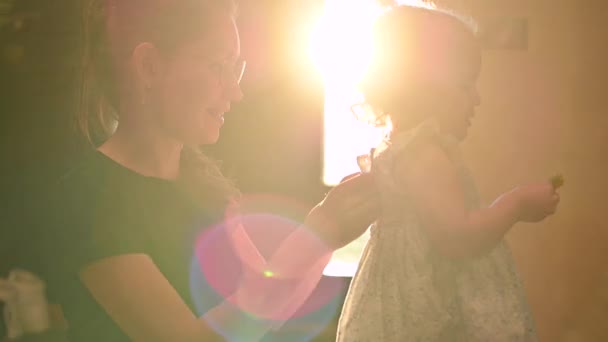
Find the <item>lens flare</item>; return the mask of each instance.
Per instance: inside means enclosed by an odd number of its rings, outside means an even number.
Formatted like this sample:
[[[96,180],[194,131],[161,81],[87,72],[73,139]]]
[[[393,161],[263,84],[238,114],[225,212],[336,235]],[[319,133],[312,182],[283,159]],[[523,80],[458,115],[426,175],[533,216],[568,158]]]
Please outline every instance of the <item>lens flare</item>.
[[[305,212],[299,203],[281,197],[264,195],[260,196],[249,196],[243,200],[238,220],[232,217],[202,232],[197,239],[191,263],[190,286],[192,300],[199,315],[204,317],[210,327],[230,341],[246,341],[257,333],[262,325],[272,329],[265,336],[265,340],[279,341],[283,340],[306,341],[319,334],[336,315],[341,297],[345,289],[342,279],[333,277],[323,278],[322,273],[324,263],[311,267],[285,269],[286,265],[302,265],[302,261],[317,259],[315,254],[307,255],[309,248],[298,248],[311,245],[311,241],[321,241],[296,218],[297,214]],[[205,314],[221,303],[231,308],[238,317],[239,324],[229,323],[224,316]],[[281,245],[291,240],[293,252],[282,255],[280,260],[275,260]],[[235,221],[245,235],[235,239]],[[247,242],[255,246],[255,252],[245,251]],[[293,240],[294,235],[305,240]]]

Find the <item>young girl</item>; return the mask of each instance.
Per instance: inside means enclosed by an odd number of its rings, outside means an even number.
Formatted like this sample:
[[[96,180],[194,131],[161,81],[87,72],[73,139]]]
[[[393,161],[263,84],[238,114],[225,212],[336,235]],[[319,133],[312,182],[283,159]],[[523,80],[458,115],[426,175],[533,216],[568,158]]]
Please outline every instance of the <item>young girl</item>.
[[[435,9],[399,5],[381,16],[375,27],[375,57],[361,86],[367,105],[373,109],[375,123],[382,124],[391,121],[393,130],[389,139],[374,150],[371,169],[379,188],[384,213],[371,229],[371,237],[362,256],[358,272],[352,282],[339,324],[338,341],[536,341],[535,328],[512,257],[502,236],[517,222],[538,222],[555,211],[559,197],[548,181],[518,187],[502,195],[489,207],[481,209],[472,178],[459,154],[458,145],[465,137],[479,99],[475,85],[479,73],[481,52],[471,25],[455,16]]]

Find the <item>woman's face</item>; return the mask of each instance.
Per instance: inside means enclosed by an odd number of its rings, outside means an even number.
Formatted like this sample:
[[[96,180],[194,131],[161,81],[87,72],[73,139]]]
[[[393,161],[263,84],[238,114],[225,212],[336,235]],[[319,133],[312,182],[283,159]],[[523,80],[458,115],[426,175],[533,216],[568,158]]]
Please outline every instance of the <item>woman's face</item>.
[[[232,103],[240,100],[243,96],[239,84],[245,64],[240,60],[240,44],[238,32],[233,17],[228,14],[214,16],[208,24],[211,28],[199,37],[179,47],[169,56],[161,59],[159,76],[152,87],[150,103],[158,109],[154,111],[159,127],[172,138],[184,144],[193,146],[214,143],[218,140],[225,115],[230,109]]]

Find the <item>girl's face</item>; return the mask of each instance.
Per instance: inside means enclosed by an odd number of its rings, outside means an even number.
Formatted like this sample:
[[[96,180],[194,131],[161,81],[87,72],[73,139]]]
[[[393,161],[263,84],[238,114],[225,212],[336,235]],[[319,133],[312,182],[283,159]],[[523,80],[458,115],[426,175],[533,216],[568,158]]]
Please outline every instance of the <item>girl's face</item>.
[[[459,140],[463,140],[467,136],[467,132],[475,113],[475,108],[481,103],[476,84],[481,65],[481,51],[473,34],[462,29],[455,32],[450,39],[453,43],[454,50],[446,55],[450,57],[443,59],[437,67],[439,75],[429,91],[433,92],[435,99],[431,105],[443,133],[450,135]]]
[[[239,84],[245,64],[239,59],[240,51],[239,35],[233,17],[228,14],[220,14],[210,19],[211,29],[197,39],[177,48],[169,57],[164,57],[160,64],[160,75],[152,86],[150,104],[156,108],[152,111],[159,128],[172,138],[187,145],[213,144],[218,140],[224,120],[224,114],[230,111],[231,103],[241,100],[242,94]]]
[[[380,79],[387,79],[385,92],[388,100],[388,112],[394,114],[393,121],[397,130],[400,126],[409,127],[419,121],[431,117],[437,120],[443,133],[450,135],[460,140],[465,138],[476,107],[480,102],[476,87],[476,83],[481,65],[481,52],[474,34],[462,23],[455,18],[437,14],[424,13],[420,17],[404,18],[411,21],[396,33],[389,34],[391,41],[383,41],[380,48],[388,52],[382,60],[387,61],[380,66]]]

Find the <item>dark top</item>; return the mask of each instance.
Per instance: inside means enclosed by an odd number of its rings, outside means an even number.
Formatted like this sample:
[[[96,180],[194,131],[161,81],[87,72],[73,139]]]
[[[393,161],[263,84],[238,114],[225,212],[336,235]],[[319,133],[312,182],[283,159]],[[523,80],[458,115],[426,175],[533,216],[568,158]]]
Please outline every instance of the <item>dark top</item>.
[[[151,257],[164,275],[194,312],[199,315],[221,302],[222,296],[205,279],[217,278],[220,270],[224,287],[221,291],[230,292],[230,284],[235,284],[239,276],[238,263],[234,262],[229,246],[220,229],[216,229],[219,215],[206,212],[174,182],[140,175],[120,165],[99,152],[92,152],[81,164],[52,186],[47,200],[40,201],[39,211],[33,212],[37,239],[35,251],[29,253],[35,260],[28,267],[39,272],[46,281],[50,301],[60,303],[69,325],[70,341],[118,341],[129,340],[98,304],[78,279],[78,273],[85,266],[96,260],[112,256],[134,253],[145,253]],[[204,258],[210,259],[216,267],[206,271],[204,277],[200,271],[201,248],[205,249]],[[205,231],[205,240],[199,239]]]
[[[127,337],[105,312],[79,280],[78,273],[87,265],[97,260],[122,254],[145,253],[151,257],[164,275],[193,312],[199,316],[222,302],[237,287],[241,270],[239,261],[222,229],[221,220],[224,213],[210,212],[189,195],[190,191],[175,182],[140,175],[124,167],[97,151],[93,151],[64,176],[48,188],[35,185],[37,195],[28,194],[26,199],[6,208],[17,212],[10,216],[18,218],[8,226],[23,230],[22,238],[12,250],[20,252],[18,265],[39,275],[47,282],[47,292],[50,302],[60,304],[68,324],[69,342],[128,341]],[[335,278],[324,278],[303,308],[279,332],[270,332],[261,340],[270,342],[307,340],[324,330],[336,316],[343,296],[338,294],[344,287],[342,280]],[[270,210],[274,214],[254,215],[244,225],[251,223],[256,234],[250,236],[267,258],[298,223],[289,219],[281,219],[282,205],[277,211],[264,205],[262,211]],[[248,327],[260,324],[260,319],[241,311],[234,331],[221,331],[223,335],[232,336],[231,340],[246,340]],[[290,280],[285,285],[287,290],[297,283]],[[265,281],[284,282],[259,275]]]

